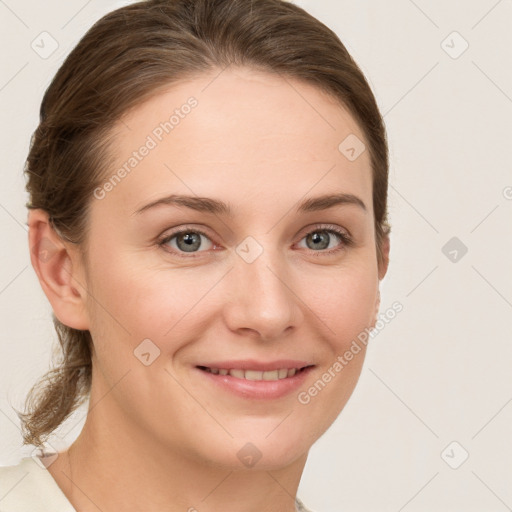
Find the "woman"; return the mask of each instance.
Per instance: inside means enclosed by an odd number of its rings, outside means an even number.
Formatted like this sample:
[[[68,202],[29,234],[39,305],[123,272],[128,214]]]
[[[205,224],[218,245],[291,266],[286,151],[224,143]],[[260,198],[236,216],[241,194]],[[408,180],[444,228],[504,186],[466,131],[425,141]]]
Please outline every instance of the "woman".
[[[0,471],[4,512],[38,504],[42,510],[255,511],[308,511],[296,494],[310,448],[339,415],[354,389],[364,361],[365,343],[354,352],[354,343],[376,323],[379,306],[379,282],[386,273],[389,257],[389,225],[387,221],[388,154],[384,125],[369,84],[334,32],[300,8],[282,0],[156,0],[132,4],[106,15],[89,30],[63,64],[45,94],[26,165],[31,262],[51,305],[64,360],[49,376],[42,391],[33,387],[22,422],[25,443],[39,448],[76,407],[89,398],[88,414],[82,432],[67,450],[41,458],[42,472],[31,457]]]

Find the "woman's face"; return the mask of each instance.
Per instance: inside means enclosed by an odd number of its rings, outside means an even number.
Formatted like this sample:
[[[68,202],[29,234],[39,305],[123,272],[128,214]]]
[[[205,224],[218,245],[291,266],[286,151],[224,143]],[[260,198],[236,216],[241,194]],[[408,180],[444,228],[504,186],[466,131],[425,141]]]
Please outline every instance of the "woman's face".
[[[350,361],[344,356],[360,333],[373,324],[378,304],[378,273],[375,244],[370,155],[361,145],[363,134],[347,111],[314,87],[251,70],[229,69],[176,85],[130,112],[116,127],[115,162],[91,201],[89,265],[82,276],[87,287],[85,313],[94,344],[92,397],[101,398],[94,416],[115,434],[222,466],[252,465],[269,468],[284,466],[303,456],[340,413],[354,389],[366,354],[363,343]],[[344,193],[353,198],[345,202],[311,202],[317,197]],[[172,203],[170,196],[188,196],[187,201]],[[217,205],[221,203],[229,208],[231,215]],[[293,369],[308,368],[293,375]]]

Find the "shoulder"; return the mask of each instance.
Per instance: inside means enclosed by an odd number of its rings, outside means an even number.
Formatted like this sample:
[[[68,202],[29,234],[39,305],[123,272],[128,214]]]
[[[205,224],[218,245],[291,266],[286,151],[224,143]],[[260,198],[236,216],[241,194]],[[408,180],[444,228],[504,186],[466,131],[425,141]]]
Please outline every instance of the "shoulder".
[[[51,475],[42,463],[38,462],[31,457],[24,457],[17,465],[0,466],[0,504],[2,512],[25,512],[29,510],[33,512],[74,512],[74,509],[64,495]]]

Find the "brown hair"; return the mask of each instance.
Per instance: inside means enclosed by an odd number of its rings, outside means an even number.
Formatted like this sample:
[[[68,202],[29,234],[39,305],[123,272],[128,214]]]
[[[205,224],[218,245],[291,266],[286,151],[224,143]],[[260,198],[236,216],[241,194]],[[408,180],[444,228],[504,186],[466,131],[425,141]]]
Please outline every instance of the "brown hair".
[[[372,162],[376,246],[378,263],[382,262],[382,241],[390,231],[387,216],[388,150],[384,124],[373,94],[363,74],[335,33],[301,8],[285,0],[151,0],[132,4],[109,13],[94,24],[65,60],[46,91],[40,108],[40,122],[33,135],[25,169],[30,200],[26,207],[46,210],[56,232],[67,241],[77,244],[85,259],[87,252],[88,214],[94,189],[100,184],[111,163],[108,150],[112,141],[111,129],[124,113],[173,83],[230,65],[251,67],[309,83],[334,97],[350,111],[364,133]],[[90,333],[65,326],[52,314],[62,352],[61,360],[32,387],[26,401],[27,414],[18,413],[22,424],[24,444],[43,445],[53,431],[89,396],[92,376],[91,350],[92,342]]]

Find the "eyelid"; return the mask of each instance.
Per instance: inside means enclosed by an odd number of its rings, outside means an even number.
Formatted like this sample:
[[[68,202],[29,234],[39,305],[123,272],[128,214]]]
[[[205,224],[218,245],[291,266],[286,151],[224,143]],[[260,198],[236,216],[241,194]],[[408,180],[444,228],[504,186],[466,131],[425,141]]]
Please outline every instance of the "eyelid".
[[[312,250],[307,251],[315,257],[325,257],[334,256],[354,246],[355,246],[355,241],[348,230],[337,225],[325,223],[317,223],[306,227],[301,233],[301,236],[299,242],[305,238],[309,233],[325,231],[333,234],[341,240],[341,244],[333,249],[316,251]]]
[[[310,233],[318,231],[325,231],[331,233],[341,239],[341,246],[334,249],[317,251],[308,250],[316,256],[326,256],[334,254],[354,245],[355,243],[352,236],[348,230],[337,225],[324,223],[318,223],[307,226],[301,230],[298,242],[302,240]],[[192,232],[205,236],[215,247],[219,247],[204,229],[196,227],[192,225],[183,225],[170,232],[158,238],[158,245],[162,247],[175,237],[183,233]],[[177,256],[190,259],[191,258],[200,257],[201,253],[206,253],[209,251],[200,251],[188,253],[174,250],[171,251],[164,249],[167,252]]]
[[[314,223],[305,227],[298,233],[301,234],[301,239],[308,234],[315,231],[332,231],[343,234],[352,239],[352,236],[348,229],[342,227],[338,225],[326,223],[320,223]]]
[[[196,233],[202,235],[208,239],[215,246],[217,245],[212,239],[210,235],[204,230],[200,228],[195,227],[191,225],[185,225],[179,227],[167,234],[163,235],[159,237],[157,242],[158,246],[162,247],[172,240],[174,238],[179,235],[183,233],[191,232]],[[208,251],[199,251],[195,253],[178,252],[174,250],[172,251],[167,250],[165,251],[172,254],[176,254],[180,257],[191,258],[198,257],[194,254],[200,254]]]

